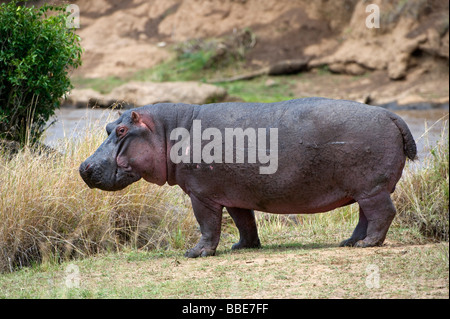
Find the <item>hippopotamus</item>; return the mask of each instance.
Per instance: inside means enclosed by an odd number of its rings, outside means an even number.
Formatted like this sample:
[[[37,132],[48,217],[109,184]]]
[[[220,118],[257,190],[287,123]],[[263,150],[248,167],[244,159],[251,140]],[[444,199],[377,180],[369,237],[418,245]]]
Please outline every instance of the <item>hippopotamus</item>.
[[[352,101],[321,98],[305,98],[273,103],[251,103],[231,102],[196,105],[177,103],[161,103],[127,110],[115,121],[106,125],[107,138],[92,155],[79,166],[80,175],[89,187],[110,191],[120,190],[142,178],[149,183],[177,185],[190,197],[195,217],[200,227],[201,237],[197,245],[186,252],[185,257],[214,256],[220,238],[222,213],[224,206],[239,230],[240,239],[231,249],[255,248],[260,246],[254,211],[282,214],[308,214],[324,212],[357,202],[359,206],[359,221],[350,238],[341,242],[340,246],[368,247],[382,245],[396,212],[390,196],[401,176],[407,158],[414,160],[416,156],[416,144],[406,123],[397,115],[385,109]]]

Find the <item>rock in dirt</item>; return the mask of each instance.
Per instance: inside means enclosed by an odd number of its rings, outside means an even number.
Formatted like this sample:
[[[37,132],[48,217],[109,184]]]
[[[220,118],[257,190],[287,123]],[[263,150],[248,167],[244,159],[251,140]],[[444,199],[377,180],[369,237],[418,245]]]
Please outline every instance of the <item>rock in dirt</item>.
[[[110,96],[114,97],[119,100],[123,100],[134,105],[139,106],[150,104],[166,102],[173,103],[203,104],[211,102],[220,101],[226,96],[226,90],[218,86],[191,81],[186,82],[163,82],[159,83],[155,82],[131,82],[118,87],[111,92]]]
[[[115,103],[115,99],[109,97],[109,95],[103,94],[99,92],[89,88],[87,89],[73,89],[62,104],[67,105],[73,106],[77,108],[89,107],[93,107],[97,106],[102,107],[108,107]]]
[[[364,8],[368,5],[364,2],[357,3],[347,29],[343,31],[341,42],[334,42],[335,48],[331,49],[333,42],[327,41],[322,46],[314,45],[304,51],[316,56],[309,63],[310,68],[328,65],[329,69],[336,73],[343,73],[353,75],[361,75],[366,71],[385,70],[391,80],[401,80],[406,78],[414,67],[427,68],[430,72],[437,68],[448,67],[448,14],[444,13],[448,9],[448,5],[441,1],[442,10],[439,10],[438,3],[432,9],[420,5],[419,1],[406,2],[402,7],[392,7],[392,4],[385,0],[377,0],[379,6],[385,8],[385,12],[389,12],[383,20],[380,29],[372,29],[365,27],[365,20],[368,16]],[[325,47],[325,44],[330,44],[330,47]],[[416,15],[410,13],[416,11]],[[324,53],[325,49],[329,52]]]
[[[72,105],[76,107],[91,107],[95,106],[102,107],[109,107],[117,102],[123,107],[137,107],[149,104],[161,103],[165,102],[174,103],[202,104],[221,101],[226,97],[227,93],[225,89],[213,85],[190,81],[186,82],[141,82],[133,81],[120,86],[114,89],[108,94],[102,94],[91,89],[74,89],[65,101],[65,105]]]

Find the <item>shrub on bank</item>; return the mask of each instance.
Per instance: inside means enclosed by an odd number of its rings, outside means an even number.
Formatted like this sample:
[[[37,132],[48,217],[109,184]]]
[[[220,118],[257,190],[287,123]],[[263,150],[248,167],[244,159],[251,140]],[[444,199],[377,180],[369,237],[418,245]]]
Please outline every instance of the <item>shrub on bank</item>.
[[[78,67],[81,63],[81,55],[80,38],[71,30],[66,27],[67,14],[64,7],[52,6],[45,4],[41,8],[21,6],[18,1],[14,0],[7,3],[0,4],[0,139],[16,140],[22,144],[37,141],[42,133],[48,120],[54,113],[55,109],[59,107],[61,98],[72,88],[69,77],[70,69]]]

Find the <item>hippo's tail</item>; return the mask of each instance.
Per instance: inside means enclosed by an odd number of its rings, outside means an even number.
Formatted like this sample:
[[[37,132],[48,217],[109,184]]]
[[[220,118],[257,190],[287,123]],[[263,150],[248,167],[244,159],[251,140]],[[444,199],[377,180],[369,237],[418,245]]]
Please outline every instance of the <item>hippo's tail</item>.
[[[405,155],[410,159],[413,160],[417,159],[417,149],[416,144],[412,135],[407,125],[402,118],[397,115],[393,113],[390,113],[390,117],[396,125],[400,131],[402,135],[403,139],[404,151]]]

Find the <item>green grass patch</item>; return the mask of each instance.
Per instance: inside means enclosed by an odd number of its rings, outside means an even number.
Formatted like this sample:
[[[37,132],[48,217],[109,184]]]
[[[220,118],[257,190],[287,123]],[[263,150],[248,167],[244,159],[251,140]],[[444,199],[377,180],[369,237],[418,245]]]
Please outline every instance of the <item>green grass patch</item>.
[[[232,77],[250,71],[245,69],[244,57],[246,51],[253,41],[253,35],[249,30],[245,30],[234,38],[201,40],[191,40],[177,45],[170,48],[174,53],[173,57],[149,69],[143,69],[124,77],[88,78],[73,77],[74,86],[78,88],[91,88],[102,93],[108,93],[114,88],[130,81],[150,81],[155,82],[178,81],[195,81],[206,82],[212,79]],[[231,99],[235,98],[247,102],[275,102],[301,97],[293,95],[295,83],[301,75],[293,75],[289,76],[261,76],[251,80],[244,80],[226,83],[219,83],[215,84],[226,89]]]
[[[300,98],[303,96],[297,96],[293,93],[295,82],[301,76],[297,75],[293,75],[289,76],[264,76],[249,80],[244,80],[225,83],[218,83],[217,85],[225,88],[230,96],[236,97],[246,102],[255,102],[268,103],[294,99],[295,98]]]
[[[133,79],[140,81],[152,81],[156,82],[173,81],[189,81],[193,80],[206,82],[208,74],[213,74],[214,68],[206,66],[210,63],[210,60],[214,53],[211,51],[198,51],[196,52],[191,52],[182,54],[168,61],[162,63],[150,69],[138,71],[133,75]]]
[[[242,71],[244,64],[244,58],[246,50],[254,44],[254,35],[249,29],[244,29],[230,36],[203,40],[201,39],[195,39],[173,45],[167,49],[173,52],[173,57],[149,69],[143,69],[124,77],[88,78],[73,77],[73,83],[78,88],[91,88],[102,93],[109,93],[113,88],[130,81],[152,81],[156,82],[175,81],[200,81],[205,82],[209,79],[236,73]]]
[[[90,88],[101,93],[105,94],[111,92],[114,88],[124,84],[131,80],[131,78],[125,78],[127,77],[122,78],[114,76],[102,78],[93,78],[73,77],[71,80],[75,88],[81,89]]]

